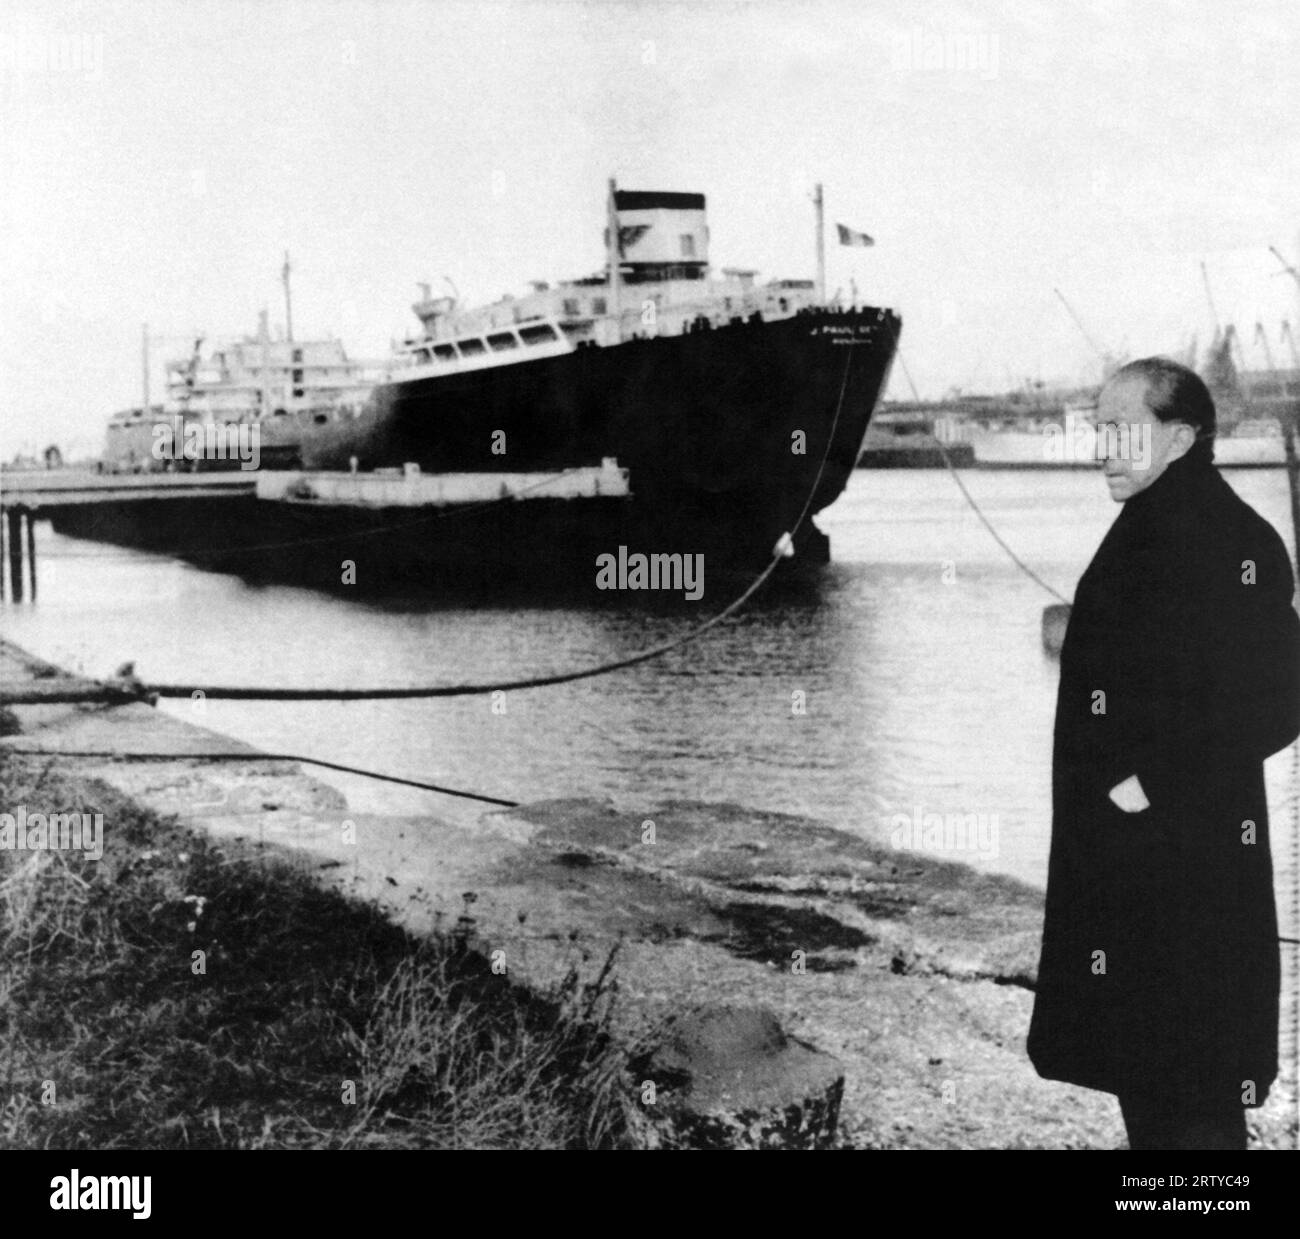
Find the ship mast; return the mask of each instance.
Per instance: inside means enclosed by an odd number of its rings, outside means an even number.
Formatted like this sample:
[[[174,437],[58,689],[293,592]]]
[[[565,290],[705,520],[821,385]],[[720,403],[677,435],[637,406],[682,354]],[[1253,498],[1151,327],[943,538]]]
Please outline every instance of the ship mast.
[[[259,331],[261,366],[260,380],[261,418],[265,420],[268,416],[270,399],[269,386],[270,345],[268,319],[268,312],[265,308],[260,311],[259,320]]]
[[[621,343],[620,249],[619,229],[616,203],[616,181],[611,177],[608,182],[608,194],[607,213],[608,217],[607,236],[608,308],[613,320],[614,343]]]
[[[815,212],[817,264],[816,291],[816,300],[819,305],[825,305],[825,248],[824,223],[823,185],[819,182],[815,186],[813,198]]]
[[[149,338],[149,326],[147,322],[142,325],[142,416],[147,418],[149,414],[150,396],[150,361]]]
[[[286,321],[286,334],[288,342],[293,342],[293,330],[290,279],[291,266],[288,252],[286,249],[282,271],[282,281],[284,286]]]

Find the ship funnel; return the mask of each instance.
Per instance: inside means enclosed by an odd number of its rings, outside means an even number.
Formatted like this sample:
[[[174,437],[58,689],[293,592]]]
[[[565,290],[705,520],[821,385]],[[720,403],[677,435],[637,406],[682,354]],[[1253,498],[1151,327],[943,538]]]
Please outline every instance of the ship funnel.
[[[708,233],[705,195],[696,193],[624,190],[615,190],[614,203],[618,229],[621,269],[629,282],[647,279],[701,279],[708,272]]]

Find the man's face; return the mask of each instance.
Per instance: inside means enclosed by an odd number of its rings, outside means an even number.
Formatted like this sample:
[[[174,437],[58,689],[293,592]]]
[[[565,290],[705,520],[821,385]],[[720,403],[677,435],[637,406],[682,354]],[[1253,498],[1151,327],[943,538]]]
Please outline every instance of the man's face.
[[[1121,379],[1108,384],[1100,393],[1095,419],[1098,458],[1103,461],[1104,476],[1112,499],[1122,503],[1153,484],[1171,463],[1186,453],[1196,438],[1193,428],[1182,422],[1162,422],[1151,411],[1144,401],[1145,383],[1139,379]]]

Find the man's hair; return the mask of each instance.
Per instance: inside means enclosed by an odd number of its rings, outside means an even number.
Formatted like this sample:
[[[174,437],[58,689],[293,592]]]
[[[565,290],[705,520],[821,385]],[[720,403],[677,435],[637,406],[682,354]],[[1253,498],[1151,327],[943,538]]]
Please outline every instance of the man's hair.
[[[1110,381],[1140,381],[1143,385],[1143,400],[1147,408],[1162,422],[1183,422],[1196,431],[1196,441],[1187,456],[1212,461],[1214,441],[1217,430],[1217,416],[1213,399],[1204,381],[1190,368],[1164,357],[1154,356],[1130,362],[1115,372]]]

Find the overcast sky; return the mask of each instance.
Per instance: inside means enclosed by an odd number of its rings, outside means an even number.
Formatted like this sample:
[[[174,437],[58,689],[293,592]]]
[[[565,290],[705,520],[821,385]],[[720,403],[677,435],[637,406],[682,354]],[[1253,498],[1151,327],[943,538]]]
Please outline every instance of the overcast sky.
[[[758,266],[764,278],[814,274],[812,183],[825,182],[828,218],[873,234],[876,248],[830,250],[828,283],[903,312],[903,355],[922,392],[1005,389],[1030,377],[1080,379],[1098,357],[1052,293],[1059,285],[1099,345],[1133,354],[1172,350],[1213,331],[1199,266],[1207,263],[1219,314],[1249,337],[1262,319],[1278,359],[1290,357],[1279,326],[1297,315],[1297,291],[1266,250],[1273,243],[1295,261],[1300,227],[1300,19],[1291,3],[1035,2],[582,3],[575,0],[501,0],[476,4],[309,0],[5,4],[0,9],[0,456],[52,442],[98,444],[107,415],[140,399],[140,323],[157,334],[154,394],[159,395],[162,356],[183,354],[195,328],[215,339],[253,331],[263,304],[282,322],[281,253],[293,252],[296,334],[338,333],[353,354],[378,356],[412,327],[416,281],[450,277],[468,302],[525,289],[529,279],[585,275],[600,266],[605,183],[707,194],[714,265]],[[907,394],[897,369],[892,394]]]

